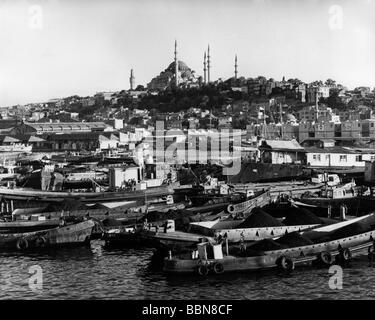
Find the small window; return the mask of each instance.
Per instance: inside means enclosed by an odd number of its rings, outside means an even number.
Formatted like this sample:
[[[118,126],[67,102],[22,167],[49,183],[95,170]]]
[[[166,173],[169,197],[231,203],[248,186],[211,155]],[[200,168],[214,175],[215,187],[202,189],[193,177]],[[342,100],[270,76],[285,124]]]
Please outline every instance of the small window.
[[[347,162],[347,155],[340,155],[340,162]]]
[[[371,127],[374,127],[374,123],[371,123]]]
[[[357,155],[356,158],[356,162],[361,162],[362,160],[362,155]]]
[[[322,160],[321,159],[321,158],[320,154],[314,154],[313,156],[313,160],[318,161]]]

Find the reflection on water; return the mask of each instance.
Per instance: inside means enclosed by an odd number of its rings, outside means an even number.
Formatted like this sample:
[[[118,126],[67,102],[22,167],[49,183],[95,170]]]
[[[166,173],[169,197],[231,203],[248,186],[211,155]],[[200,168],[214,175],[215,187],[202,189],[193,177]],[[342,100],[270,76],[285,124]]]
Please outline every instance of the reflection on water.
[[[152,263],[153,249],[122,249],[110,250],[103,247],[101,241],[93,241],[90,248],[85,247],[46,251],[38,253],[0,253],[0,299],[301,299],[375,299],[375,268],[369,267],[366,257],[353,260],[349,268],[344,269],[343,290],[330,290],[328,283],[330,276],[327,269],[305,268],[295,270],[292,274],[287,276],[274,271],[263,273],[244,273],[227,274],[202,278],[198,276],[169,276],[164,274]],[[29,287],[29,267],[37,264],[43,268],[43,289],[34,293]]]

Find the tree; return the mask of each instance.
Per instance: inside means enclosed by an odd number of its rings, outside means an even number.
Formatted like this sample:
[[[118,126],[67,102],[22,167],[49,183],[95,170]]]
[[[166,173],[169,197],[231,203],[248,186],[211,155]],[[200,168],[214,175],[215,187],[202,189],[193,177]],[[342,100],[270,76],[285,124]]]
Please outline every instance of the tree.
[[[304,83],[299,79],[297,78],[294,79],[292,77],[290,80],[289,78],[287,82],[292,84],[295,85],[299,85]]]
[[[336,81],[329,78],[329,79],[326,80],[325,83],[326,86],[335,86],[336,85]]]
[[[135,90],[138,91],[145,91],[145,87],[142,85],[138,85]]]
[[[331,89],[330,92],[330,96],[327,98],[322,98],[321,97],[320,102],[327,104],[328,107],[333,108],[342,109],[346,108],[346,106],[341,100],[339,96],[340,89]]]
[[[323,82],[320,80],[316,81],[313,82],[309,84],[312,86],[323,86]]]

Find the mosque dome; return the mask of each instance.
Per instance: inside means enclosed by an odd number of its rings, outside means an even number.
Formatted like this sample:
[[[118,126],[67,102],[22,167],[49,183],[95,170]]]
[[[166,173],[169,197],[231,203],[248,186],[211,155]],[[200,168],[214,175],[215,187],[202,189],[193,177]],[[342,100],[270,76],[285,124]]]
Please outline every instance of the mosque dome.
[[[150,83],[147,84],[148,89],[153,90],[164,90],[171,87],[175,86],[188,87],[192,85],[195,86],[197,85],[197,79],[195,75],[195,72],[188,67],[185,62],[181,61],[182,60],[177,60],[177,44],[175,41],[175,58],[177,61],[178,67],[176,71],[176,61],[171,62],[168,67],[157,76],[152,79]]]
[[[178,71],[183,72],[187,71],[191,71],[191,70],[183,61],[179,60],[178,61]],[[173,61],[168,67],[166,70],[174,73],[175,69],[175,62]]]

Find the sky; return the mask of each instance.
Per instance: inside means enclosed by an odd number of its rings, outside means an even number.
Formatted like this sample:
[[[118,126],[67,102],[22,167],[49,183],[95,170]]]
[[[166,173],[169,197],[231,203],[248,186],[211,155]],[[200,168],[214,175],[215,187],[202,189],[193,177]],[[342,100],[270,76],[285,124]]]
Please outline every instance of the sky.
[[[234,74],[234,55],[238,55],[239,76],[254,77],[261,75],[278,80],[296,78],[309,82],[331,78],[348,87],[365,86],[375,87],[375,0],[153,0],[0,0],[0,107],[44,101],[73,95],[88,96],[100,91],[114,91],[129,89],[130,69],[134,69],[135,83],[145,85],[173,61],[174,41],[178,41],[178,57],[199,75],[203,75],[203,57],[209,43],[211,56],[211,80],[226,79]]]

